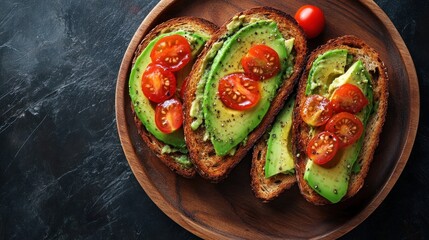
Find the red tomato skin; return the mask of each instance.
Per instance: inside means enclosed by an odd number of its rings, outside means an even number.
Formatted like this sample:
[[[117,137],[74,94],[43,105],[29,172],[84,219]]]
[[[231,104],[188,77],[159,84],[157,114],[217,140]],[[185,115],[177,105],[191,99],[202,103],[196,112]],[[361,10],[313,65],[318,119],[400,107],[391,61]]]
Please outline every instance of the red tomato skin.
[[[332,133],[327,131],[323,131],[318,134],[311,139],[308,144],[306,149],[307,155],[313,162],[319,165],[323,165],[329,162],[334,158],[339,147],[338,142],[337,136]],[[317,145],[314,144],[317,143]]]
[[[258,103],[260,99],[259,82],[252,79],[248,77],[242,73],[234,73],[225,76],[220,80],[218,88],[218,95],[223,104],[229,108],[237,110],[246,110],[254,107]],[[236,94],[238,90],[240,94]]]
[[[163,66],[153,63],[152,63],[147,66],[142,76],[142,90],[144,94],[147,98],[153,102],[158,103],[162,102],[174,96],[176,89],[176,79],[173,73],[167,70]],[[161,86],[158,85],[161,81]]]
[[[241,63],[243,68],[246,75],[255,80],[264,80],[272,77],[279,73],[280,69],[280,60],[278,55],[276,51],[268,46],[264,45],[253,45],[249,50],[247,54],[241,59]]]
[[[155,111],[155,122],[158,129],[162,132],[168,134],[173,132],[177,130],[182,126],[183,122],[183,109],[182,104],[178,99],[173,98],[165,101],[161,103],[157,104]]]
[[[359,139],[363,133],[364,127],[362,122],[354,115],[348,112],[342,112],[333,116],[327,123],[324,130],[334,133],[337,137],[339,141],[339,147],[342,148],[346,147],[354,143],[359,140]],[[339,128],[339,125],[343,119],[353,124],[349,127]],[[346,131],[346,133],[343,132]]]
[[[314,38],[318,36],[323,30],[325,25],[325,17],[323,12],[319,7],[312,5],[305,5],[301,7],[300,7],[296,13],[295,18],[298,23],[302,28],[306,34],[308,38]]]
[[[346,83],[337,88],[334,92],[331,98],[331,106],[335,112],[349,112],[354,114],[360,112],[363,108],[369,104],[368,100],[360,89],[360,88],[352,84]]]
[[[175,72],[183,68],[186,64],[190,62],[191,58],[191,48],[189,43],[186,38],[180,35],[175,34],[161,38],[154,46],[151,52],[150,56],[153,62],[157,63],[163,66],[168,70]]]
[[[330,103],[329,99],[319,95],[311,95],[307,96],[303,104],[300,108],[300,114],[303,121],[310,125],[315,127],[324,125],[331,117],[333,113]]]
[[[184,100],[185,91],[186,87],[189,77],[189,76],[185,78],[183,82],[180,90],[180,94],[179,94],[182,101]]]

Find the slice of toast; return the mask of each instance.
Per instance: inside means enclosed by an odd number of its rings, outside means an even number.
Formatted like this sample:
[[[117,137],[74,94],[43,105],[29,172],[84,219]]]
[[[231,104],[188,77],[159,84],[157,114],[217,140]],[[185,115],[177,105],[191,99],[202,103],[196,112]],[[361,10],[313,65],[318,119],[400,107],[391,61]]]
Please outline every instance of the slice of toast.
[[[349,181],[349,185],[347,193],[342,200],[344,200],[355,195],[362,187],[372,161],[374,152],[378,144],[379,138],[385,119],[387,109],[388,95],[388,77],[386,68],[379,55],[375,50],[370,47],[362,40],[354,36],[347,35],[329,41],[312,52],[309,57],[306,67],[300,79],[299,84],[294,112],[293,135],[295,164],[296,168],[296,176],[301,193],[307,201],[317,205],[329,204],[330,202],[315,192],[307,183],[304,178],[305,167],[308,159],[306,155],[306,147],[310,139],[309,133],[310,129],[308,125],[303,121],[299,114],[300,108],[305,100],[305,93],[307,82],[309,72],[314,61],[320,54],[333,49],[346,49],[354,56],[356,60],[361,60],[370,74],[373,91],[373,95],[374,105],[379,107],[373,110],[375,111],[370,117],[364,132],[364,138],[362,148],[357,160],[362,169],[356,174],[352,173]]]
[[[264,202],[268,202],[276,198],[283,192],[291,187],[295,184],[296,180],[295,174],[278,174],[269,178],[266,178],[264,169],[266,161],[267,149],[267,142],[269,135],[265,134],[258,142],[255,146],[253,151],[251,173],[251,185],[253,193],[256,197]]]
[[[181,17],[177,18],[171,19],[158,25],[150,31],[140,43],[134,55],[133,64],[134,64],[137,58],[152,40],[161,34],[179,30],[184,30],[190,32],[198,32],[203,33],[206,35],[212,36],[218,28],[216,25],[206,20],[194,17]],[[150,148],[163,163],[173,171],[182,176],[188,178],[194,177],[196,173],[194,166],[185,168],[174,159],[181,156],[182,156],[182,153],[163,153],[162,150],[166,144],[156,138],[149,132],[146,129],[136,114],[132,103],[131,106],[134,117],[134,120],[139,134],[148,147]]]
[[[195,64],[186,87],[184,106],[184,126],[185,136],[191,159],[200,175],[205,178],[213,182],[217,182],[227,177],[228,173],[236,166],[261,136],[272,122],[277,114],[281,109],[285,100],[292,91],[304,65],[305,58],[307,51],[307,43],[305,35],[294,19],[290,16],[278,10],[267,7],[255,8],[239,13],[224,24],[216,33],[201,54]],[[220,156],[216,155],[214,148],[210,140],[205,139],[204,135],[206,130],[204,124],[194,131],[191,127],[193,119],[190,114],[192,103],[196,98],[196,94],[197,88],[206,66],[206,59],[211,48],[228,37],[229,32],[227,28],[230,23],[240,16],[244,23],[248,23],[252,21],[256,18],[261,19],[269,19],[276,22],[280,31],[286,39],[295,38],[295,41],[292,52],[294,56],[294,62],[293,71],[290,77],[284,80],[282,85],[279,88],[275,97],[272,101],[269,109],[262,121],[248,136],[246,142],[238,145],[233,155]]]

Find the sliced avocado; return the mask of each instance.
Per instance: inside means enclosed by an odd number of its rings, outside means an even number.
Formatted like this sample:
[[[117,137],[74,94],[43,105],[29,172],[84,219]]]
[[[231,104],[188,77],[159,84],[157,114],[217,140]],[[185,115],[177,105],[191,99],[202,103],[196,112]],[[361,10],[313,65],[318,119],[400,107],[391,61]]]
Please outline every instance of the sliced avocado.
[[[326,199],[333,203],[337,203],[344,197],[347,192],[352,169],[356,168],[355,163],[359,155],[363,143],[364,135],[362,135],[360,139],[355,143],[345,148],[339,150],[334,158],[331,162],[336,163],[334,167],[319,166],[309,159],[307,162],[305,171],[304,178],[313,189]],[[334,79],[330,85],[326,87],[317,89],[318,93],[329,97],[336,88],[346,83],[354,84],[360,88],[370,103],[360,112],[355,115],[362,121],[364,127],[365,127],[372,111],[373,102],[372,89],[370,85],[370,76],[361,61],[358,60],[342,75]],[[314,94],[311,90],[308,94]],[[328,51],[325,55],[330,55]]]
[[[286,50],[288,54],[289,55],[292,51],[295,39],[296,38],[291,38],[286,40],[285,39],[285,44]]]
[[[306,90],[306,95],[314,94],[318,94],[326,97],[327,92],[329,86],[334,79],[344,73],[347,62],[347,50],[343,49],[337,49],[328,51],[318,56],[313,63],[309,73],[307,85]]]
[[[131,71],[129,81],[129,90],[131,101],[137,116],[149,132],[158,139],[163,142],[177,148],[182,152],[186,147],[182,128],[172,133],[168,134],[163,133],[156,127],[155,120],[155,105],[149,101],[143,93],[141,83],[142,75],[150,62],[151,62],[150,53],[155,43],[161,38],[169,35],[178,34],[187,38],[191,46],[193,59],[195,58],[202,48],[206,40],[208,40],[209,36],[195,33],[190,33],[183,31],[177,31],[168,33],[162,34],[157,37],[150,42],[137,59]],[[177,81],[180,82],[184,80],[179,77],[185,75],[178,73],[178,77]]]
[[[311,160],[307,162],[304,178],[312,188],[329,201],[333,203],[339,202],[345,195],[347,193],[349,178],[354,162],[355,162],[361,148],[363,137],[359,141],[346,148],[339,150],[331,162],[339,162],[331,168],[327,168],[316,164]]]
[[[204,71],[198,83],[197,88],[195,94],[195,98],[192,102],[190,111],[190,115],[193,119],[191,126],[192,130],[195,130],[199,128],[203,122],[204,115],[202,109],[202,104],[204,96],[204,91],[207,80],[209,73],[209,69],[210,69],[216,54],[223,45],[223,41],[220,41],[213,44],[210,49],[207,53],[202,63]],[[210,138],[209,137],[207,130],[205,133],[204,141]]]
[[[330,85],[329,86],[329,93],[331,96],[335,89],[347,83],[355,85],[361,89],[364,94],[366,94],[368,80],[365,75],[365,68],[361,60],[358,60],[350,66],[350,68],[342,75],[334,79]]]
[[[292,120],[294,101],[294,97],[291,97],[277,117],[275,122],[270,132],[270,135],[267,144],[267,150],[265,166],[265,177],[268,178],[275,175],[280,173],[287,174],[294,173],[294,164],[291,145],[291,136]]]
[[[202,106],[206,129],[209,133],[211,141],[217,155],[223,156],[227,154],[246,138],[249,133],[260,123],[268,110],[271,102],[275,95],[278,88],[282,83],[283,76],[286,69],[287,52],[284,39],[275,22],[266,20],[253,22],[237,31],[224,42],[223,46],[219,49],[208,73],[207,82],[205,86],[203,102]],[[277,52],[279,56],[281,64],[281,68],[280,73],[273,77],[260,82],[260,89],[261,99],[257,105],[249,110],[241,111],[234,110],[227,107],[222,103],[217,94],[218,88],[219,80],[226,75],[237,72],[244,72],[240,59],[247,53],[251,46],[257,44],[266,44]]]

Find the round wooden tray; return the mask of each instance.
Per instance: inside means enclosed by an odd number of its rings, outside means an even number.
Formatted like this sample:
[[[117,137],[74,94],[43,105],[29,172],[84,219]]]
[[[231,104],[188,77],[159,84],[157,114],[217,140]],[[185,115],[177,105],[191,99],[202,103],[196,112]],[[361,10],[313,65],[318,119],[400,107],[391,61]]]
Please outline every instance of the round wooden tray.
[[[136,178],[149,196],[161,210],[184,228],[203,238],[250,238],[255,239],[270,238],[334,238],[342,236],[360,223],[378,207],[394,185],[408,160],[415,138],[419,116],[419,91],[417,77],[412,59],[399,33],[386,15],[374,2],[369,0],[355,1],[286,1],[282,0],[266,1],[165,0],[160,2],[150,13],[137,30],[129,45],[122,62],[119,72],[116,93],[116,116],[119,135],[126,157]],[[217,184],[212,184],[198,177],[190,180],[176,175],[164,166],[148,149],[140,138],[134,125],[130,107],[130,101],[127,84],[134,52],[146,33],[158,23],[177,16],[195,16],[205,18],[217,24],[221,25],[236,13],[249,8],[264,5],[273,7],[293,15],[300,6],[307,3],[314,4],[323,9],[327,20],[325,31],[319,38],[309,41],[310,50],[332,38],[347,34],[353,34],[363,39],[380,53],[388,69],[390,94],[387,118],[374,159],[373,163],[363,188],[355,197],[339,204],[328,206],[315,206],[305,201],[296,186],[271,203],[263,204],[253,196],[250,186],[250,156],[246,157],[232,172],[224,182]]]

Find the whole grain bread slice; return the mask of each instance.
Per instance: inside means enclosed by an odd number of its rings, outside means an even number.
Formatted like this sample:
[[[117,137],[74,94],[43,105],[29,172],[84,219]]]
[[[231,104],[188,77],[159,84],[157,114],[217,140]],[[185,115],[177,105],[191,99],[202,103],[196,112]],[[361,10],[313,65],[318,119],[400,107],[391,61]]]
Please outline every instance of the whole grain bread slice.
[[[312,52],[309,57],[306,67],[300,79],[294,111],[293,133],[294,151],[296,171],[296,176],[301,193],[307,201],[317,205],[329,204],[330,202],[315,192],[307,183],[304,179],[305,166],[308,160],[305,149],[310,139],[309,133],[310,129],[300,116],[299,112],[302,105],[305,100],[305,91],[309,72],[314,61],[320,54],[333,49],[346,49],[353,55],[356,60],[361,60],[370,74],[375,106],[378,106],[370,117],[364,132],[364,139],[361,152],[357,160],[362,169],[356,174],[352,174],[349,183],[348,191],[346,195],[342,200],[352,197],[361,189],[373,158],[374,152],[378,144],[381,131],[384,123],[387,110],[388,96],[388,77],[386,68],[378,53],[362,40],[354,36],[347,35],[329,41]]]
[[[270,19],[276,22],[280,31],[286,39],[295,38],[295,41],[292,53],[294,56],[294,62],[293,73],[288,79],[284,79],[284,83],[279,88],[276,96],[272,101],[269,109],[259,126],[252,131],[248,136],[246,143],[240,144],[233,155],[221,156],[216,156],[212,143],[208,140],[204,140],[205,130],[203,125],[194,131],[191,127],[193,119],[190,115],[191,106],[196,97],[197,88],[207,63],[207,56],[212,46],[218,42],[224,40],[228,35],[227,25],[233,21],[234,17],[227,21],[216,33],[212,39],[203,51],[193,68],[186,86],[184,106],[184,125],[185,137],[190,154],[191,160],[194,164],[198,172],[202,177],[214,182],[222,181],[229,173],[241,160],[263,134],[267,128],[273,121],[275,117],[282,107],[285,100],[292,91],[304,65],[305,58],[307,51],[307,43],[306,38],[303,32],[292,17],[285,13],[275,9],[267,7],[259,7],[238,13],[235,17],[242,16],[245,23],[251,22],[253,18],[266,19]]]
[[[181,30],[193,33],[193,32],[202,33],[206,35],[213,36],[218,27],[214,24],[204,19],[193,17],[179,17],[171,19],[160,24],[153,28],[144,38],[140,43],[134,55],[133,65],[137,59],[137,58],[152,40],[161,34]],[[162,153],[162,150],[166,144],[159,140],[150,133],[146,129],[136,114],[132,103],[131,107],[137,129],[139,134],[145,143],[168,168],[180,175],[187,178],[191,178],[195,176],[196,172],[194,167],[185,167],[177,162],[174,158],[179,157],[184,154],[175,152],[171,153]]]

